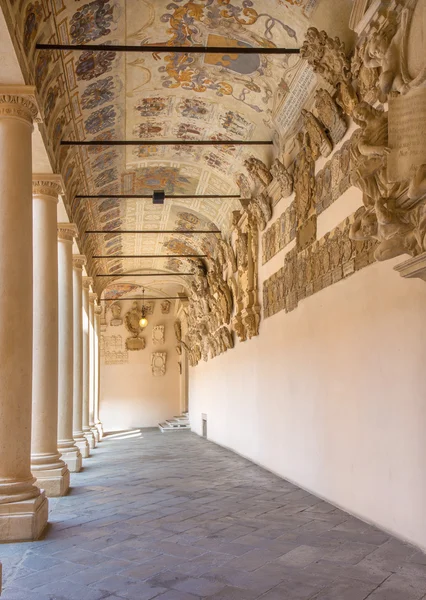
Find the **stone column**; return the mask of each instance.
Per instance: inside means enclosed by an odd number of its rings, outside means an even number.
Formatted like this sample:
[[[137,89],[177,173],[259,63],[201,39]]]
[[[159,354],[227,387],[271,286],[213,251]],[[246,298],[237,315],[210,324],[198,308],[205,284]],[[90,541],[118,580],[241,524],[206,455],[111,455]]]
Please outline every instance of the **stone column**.
[[[74,380],[73,391],[73,438],[82,455],[82,459],[90,457],[90,449],[89,444],[83,432],[83,336],[82,275],[82,269],[86,262],[85,256],[81,255],[73,255],[73,311],[74,315],[73,330],[73,376]]]
[[[89,316],[89,288],[93,281],[91,277],[83,277],[83,431],[91,449],[95,448],[96,445],[95,438],[89,424],[90,420],[90,350],[89,327],[90,323]]]
[[[58,423],[58,264],[57,241],[57,208],[58,196],[62,191],[61,177],[57,175],[35,175],[33,179],[33,313],[35,317],[33,324],[32,414],[31,457],[31,468],[38,487],[45,490],[47,496],[64,496],[69,489],[70,475],[68,468],[58,451],[57,437]]]
[[[32,155],[31,138],[33,127],[33,120],[37,115],[37,109],[34,99],[34,88],[27,86],[6,87],[0,86],[0,192],[1,204],[0,237],[2,244],[0,256],[0,312],[2,319],[0,332],[0,541],[36,540],[46,526],[48,514],[48,503],[44,493],[35,486],[30,466],[31,456],[32,357],[32,339],[33,317],[32,294]]]
[[[99,432],[95,425],[94,416],[94,412],[96,380],[95,351],[95,303],[97,299],[97,293],[89,293],[89,324],[90,366],[90,378],[89,401],[89,426],[95,438],[95,446],[99,441]]]
[[[59,409],[58,414],[58,447],[71,472],[80,472],[82,464],[82,457],[79,449],[76,445],[73,438],[73,281],[72,248],[73,240],[77,235],[76,225],[68,223],[59,223],[58,228],[58,289],[59,293],[58,300],[59,313],[58,360],[59,373],[58,396]]]
[[[94,422],[99,434],[99,440],[101,441],[103,437],[103,427],[100,418],[99,410],[100,408],[100,318],[102,310],[100,306],[96,306],[95,309],[95,368],[96,372],[95,377],[95,387],[94,410]]]

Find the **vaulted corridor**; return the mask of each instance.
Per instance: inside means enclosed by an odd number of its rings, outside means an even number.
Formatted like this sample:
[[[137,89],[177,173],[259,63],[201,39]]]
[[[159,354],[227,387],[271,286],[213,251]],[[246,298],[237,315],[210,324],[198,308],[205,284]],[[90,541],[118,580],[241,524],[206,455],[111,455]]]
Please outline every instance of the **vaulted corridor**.
[[[50,524],[42,540],[25,544],[5,544],[0,546],[0,556],[4,571],[4,600],[93,600],[125,598],[131,600],[192,600],[199,598],[222,600],[308,600],[419,600],[426,597],[426,556],[415,549],[358,520],[236,455],[190,433],[162,434],[156,430],[135,430],[106,437],[78,475],[72,474],[70,495],[50,500]]]

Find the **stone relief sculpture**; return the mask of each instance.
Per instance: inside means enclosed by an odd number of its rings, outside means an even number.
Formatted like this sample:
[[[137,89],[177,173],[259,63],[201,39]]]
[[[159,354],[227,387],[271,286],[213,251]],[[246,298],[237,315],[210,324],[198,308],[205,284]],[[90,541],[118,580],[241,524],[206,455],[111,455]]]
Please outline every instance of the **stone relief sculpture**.
[[[336,145],[344,136],[347,130],[347,124],[345,119],[342,114],[340,107],[336,103],[328,91],[324,89],[318,89],[315,95],[315,106],[318,118],[324,126],[325,130],[333,145]]]
[[[301,113],[304,125],[304,131],[307,133],[311,149],[312,156],[315,162],[320,156],[327,157],[332,152],[333,146],[324,128],[317,118],[309,111],[302,109]]]
[[[276,158],[271,167],[271,173],[274,179],[275,179],[279,182],[280,188],[281,196],[285,198],[291,195],[293,190],[293,178],[280,160]]]
[[[163,300],[160,305],[162,315],[163,314],[169,314],[171,305],[171,302],[167,300]]]
[[[337,38],[331,39],[324,30],[320,32],[314,27],[310,27],[307,31],[306,37],[301,49],[301,54],[302,58],[306,59],[316,73],[320,74],[328,83],[335,87],[342,81],[350,82],[350,64],[346,54],[344,43]]]
[[[261,185],[263,187],[267,187],[272,181],[272,176],[269,170],[263,161],[255,157],[251,157],[245,160],[244,164],[249,174],[254,182]]]
[[[174,330],[177,343],[180,344],[182,340],[182,329],[180,321],[176,320],[174,324]]]
[[[166,372],[166,366],[167,352],[153,352],[151,355],[151,367],[153,376],[157,377],[158,376],[164,376]]]
[[[165,342],[165,327],[162,325],[158,325],[153,327],[152,334],[152,341],[154,345],[164,344]]]
[[[315,164],[312,152],[309,135],[299,134],[298,138],[299,146],[299,150],[295,161],[294,172],[294,180],[295,202],[296,212],[299,225],[307,219],[311,210],[314,196],[315,182]]]
[[[125,318],[125,325],[127,330],[131,333],[131,337],[126,339],[126,349],[132,351],[136,351],[143,350],[146,346],[146,342],[144,338],[140,337],[141,329],[139,325],[139,321],[142,316],[142,312],[137,302],[135,300],[132,304],[132,308],[126,313]]]
[[[250,198],[251,196],[251,187],[248,179],[243,173],[239,173],[236,178],[236,182],[239,188],[240,192],[241,198],[246,199]]]
[[[109,323],[110,326],[119,326],[123,324],[123,321],[121,317],[121,305],[118,303],[114,303],[108,308],[110,308],[112,315],[112,317]]]

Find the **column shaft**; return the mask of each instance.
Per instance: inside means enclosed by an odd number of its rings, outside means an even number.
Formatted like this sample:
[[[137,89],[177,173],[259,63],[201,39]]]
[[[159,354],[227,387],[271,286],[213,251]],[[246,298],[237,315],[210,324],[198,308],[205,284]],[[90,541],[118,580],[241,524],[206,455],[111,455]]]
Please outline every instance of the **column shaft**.
[[[58,356],[59,374],[58,397],[59,406],[58,417],[58,447],[71,472],[80,472],[82,464],[82,456],[73,439],[73,284],[72,249],[73,239],[77,234],[76,225],[63,223],[58,225],[58,279],[59,299],[58,303],[59,311],[59,343]]]
[[[95,438],[89,424],[90,422],[90,348],[89,329],[90,325],[89,310],[89,288],[92,283],[92,279],[89,277],[84,277],[83,280],[83,431],[91,449],[96,447]]]
[[[0,541],[34,540],[38,538],[47,523],[48,507],[46,496],[35,486],[30,466],[31,452],[32,370],[32,331],[33,321],[32,288],[32,169],[31,143],[32,122],[37,113],[37,109],[33,101],[23,94],[29,90],[26,86],[16,86],[20,93],[12,93],[11,88],[0,88],[0,195],[1,201],[0,238],[3,246],[0,255],[0,313],[3,317],[0,334]]]
[[[31,468],[36,480],[36,485],[45,491],[48,496],[61,496],[67,493],[71,474],[58,451],[57,440],[58,416],[58,265],[57,242],[57,209],[58,195],[62,189],[60,177],[55,175],[33,176],[33,313],[35,317],[33,325],[33,334],[32,411]]]
[[[95,388],[94,411],[94,422],[99,434],[99,439],[102,440],[103,436],[103,427],[100,418],[99,409],[100,411],[100,316],[102,311],[100,305],[95,308],[95,367],[96,371],[95,378]]]
[[[97,298],[97,294],[93,293],[89,293],[89,340],[90,352],[89,350],[90,358],[90,378],[89,401],[89,426],[95,438],[95,446],[99,441],[99,432],[95,425],[94,417],[95,405],[96,381],[96,364],[95,335],[95,302]]]
[[[83,336],[82,275],[82,268],[86,263],[85,257],[81,255],[73,255],[73,308],[74,316],[73,331],[74,329],[73,346],[74,382],[73,391],[73,435],[75,442],[79,449],[84,459],[90,456],[90,449],[89,444],[83,432]]]

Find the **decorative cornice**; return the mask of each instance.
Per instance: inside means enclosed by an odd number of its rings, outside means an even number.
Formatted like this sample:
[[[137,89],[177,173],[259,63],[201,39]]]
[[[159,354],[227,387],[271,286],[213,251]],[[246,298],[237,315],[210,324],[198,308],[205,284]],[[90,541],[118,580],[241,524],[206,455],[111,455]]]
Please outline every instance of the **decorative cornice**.
[[[72,242],[74,238],[78,237],[78,231],[77,226],[73,223],[58,223],[57,228],[58,240],[63,241],[68,241]]]
[[[89,302],[93,302],[93,303],[97,300],[98,296],[96,293],[92,292],[90,293],[89,294]]]
[[[42,122],[40,111],[36,98],[36,89],[34,86],[17,85],[13,86],[0,86],[0,118],[16,118],[21,119],[32,125],[33,122]]]
[[[64,189],[63,182],[61,175],[51,174],[33,174],[32,185],[33,192],[33,196],[47,196],[58,201],[58,196],[64,193]]]
[[[73,255],[73,267],[81,270],[87,263],[87,260],[85,256],[83,255]]]
[[[84,289],[89,289],[90,286],[93,285],[93,278],[91,277],[83,277],[82,280],[82,284]]]
[[[419,278],[426,282],[426,253],[411,258],[395,266],[393,270],[398,271],[401,277],[408,278]]]

